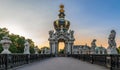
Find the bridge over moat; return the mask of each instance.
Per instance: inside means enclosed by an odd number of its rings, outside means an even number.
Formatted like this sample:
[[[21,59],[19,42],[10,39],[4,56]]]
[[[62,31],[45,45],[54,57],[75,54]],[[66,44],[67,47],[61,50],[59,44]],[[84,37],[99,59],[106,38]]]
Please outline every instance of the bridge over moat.
[[[10,52],[9,49],[11,43],[12,43],[9,37],[5,36],[1,42],[2,45],[4,50],[3,51],[1,55],[0,53],[0,70],[10,70],[8,69],[15,70],[120,70],[120,55],[118,55],[116,49],[116,45],[115,38],[116,34],[115,30],[112,30],[108,40],[109,45],[108,50],[102,47],[97,47],[95,43],[96,41],[96,39],[95,38],[91,44],[91,47],[86,46],[88,45],[82,46],[78,46],[77,49],[74,45],[74,41],[75,39],[73,33],[74,35],[74,31],[73,30],[69,30],[70,22],[64,19],[65,16],[64,11],[64,5],[62,5],[61,4],[60,9],[59,19],[54,22],[54,26],[56,31],[49,31],[49,34],[50,36],[48,40],[50,41],[50,49],[49,53],[44,53],[38,54],[38,48],[36,47],[34,48],[35,52],[34,54],[30,54],[30,45],[28,41],[25,41],[24,47],[25,46],[24,50],[24,54],[20,53],[15,54]],[[59,46],[58,47],[59,42],[64,42],[65,44],[64,53],[63,55],[67,57],[58,57],[59,56],[58,50]],[[54,56],[58,56],[56,57]],[[76,52],[78,53],[75,53]]]
[[[120,64],[119,59],[120,61],[120,55],[99,55],[91,54],[93,55],[83,54],[75,54],[71,55],[68,57],[54,57],[48,54],[29,54],[31,55],[23,54],[1,54],[0,57],[0,70],[75,70],[73,69],[80,70],[89,70],[87,69],[92,70],[120,70]]]
[[[65,57],[54,57],[56,58],[51,58],[41,61],[40,61],[27,65],[17,68],[16,70],[110,70],[105,67],[100,66],[98,65],[92,64],[78,60],[73,58]]]

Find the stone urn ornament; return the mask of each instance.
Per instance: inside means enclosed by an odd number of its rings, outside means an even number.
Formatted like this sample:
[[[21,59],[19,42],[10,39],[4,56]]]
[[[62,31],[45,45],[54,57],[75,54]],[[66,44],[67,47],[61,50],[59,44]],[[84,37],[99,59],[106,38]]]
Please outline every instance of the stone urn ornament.
[[[0,42],[2,44],[3,50],[1,53],[2,54],[11,54],[11,52],[9,50],[10,44],[12,43],[9,37],[8,36],[4,36],[2,40]]]
[[[38,54],[38,47],[36,46],[35,48],[34,46],[35,54]]]

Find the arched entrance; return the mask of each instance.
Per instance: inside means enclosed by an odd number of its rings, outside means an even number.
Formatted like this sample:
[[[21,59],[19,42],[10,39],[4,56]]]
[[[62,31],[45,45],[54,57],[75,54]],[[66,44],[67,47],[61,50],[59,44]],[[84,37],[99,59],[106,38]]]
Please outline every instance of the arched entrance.
[[[63,54],[68,55],[72,54],[72,50],[74,41],[75,39],[74,38],[74,34],[73,36],[74,32],[73,30],[69,30],[70,22],[67,20],[65,20],[64,7],[64,5],[60,5],[60,9],[59,12],[60,12],[58,16],[59,16],[59,19],[54,21],[54,25],[55,31],[53,30],[49,31],[49,40],[48,38],[49,42],[51,51],[51,54],[57,56],[58,55],[59,43],[60,42],[64,42],[65,46],[64,51],[65,49],[65,53]]]
[[[65,47],[66,49],[65,45],[65,41],[63,40],[59,40],[58,43],[58,56],[65,56]]]

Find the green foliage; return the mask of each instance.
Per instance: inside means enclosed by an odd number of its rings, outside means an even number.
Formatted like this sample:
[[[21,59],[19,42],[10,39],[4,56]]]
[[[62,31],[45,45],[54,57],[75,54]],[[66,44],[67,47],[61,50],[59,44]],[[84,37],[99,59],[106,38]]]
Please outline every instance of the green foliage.
[[[39,48],[38,53],[41,53],[41,50]]]
[[[2,45],[0,45],[0,54],[3,50]]]
[[[117,49],[117,50],[120,55],[120,45]]]
[[[35,47],[30,47],[30,52],[31,54],[35,53],[34,48]]]
[[[33,53],[35,52],[34,49],[35,46],[33,41],[30,39],[25,39],[25,37],[14,34],[9,34],[9,32],[7,28],[0,28],[0,40],[2,40],[2,37],[6,36],[5,35],[9,36],[11,41],[12,41],[12,43],[9,49],[12,53],[23,53],[24,51],[24,46],[25,40],[29,40],[28,41],[30,44],[30,52]],[[0,46],[0,54],[3,50],[3,49],[1,45]]]
[[[59,54],[64,54],[64,49],[60,49]]]
[[[0,28],[0,40],[1,40],[3,36],[8,35],[9,35],[9,32],[7,28]]]
[[[16,47],[13,45],[11,45],[9,49],[11,52],[12,53],[17,53],[17,47]]]

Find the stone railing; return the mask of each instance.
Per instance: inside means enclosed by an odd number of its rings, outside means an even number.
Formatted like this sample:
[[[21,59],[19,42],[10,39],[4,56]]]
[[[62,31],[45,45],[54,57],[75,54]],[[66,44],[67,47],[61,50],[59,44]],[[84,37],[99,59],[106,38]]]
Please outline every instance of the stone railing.
[[[96,54],[98,55],[92,54],[73,54],[72,57],[85,61],[90,62],[92,64],[96,64],[104,66],[110,68],[110,70],[120,70],[120,55],[100,55]]]
[[[7,70],[15,67],[20,66],[24,64],[29,64],[29,63],[33,62],[44,59],[51,57],[49,54],[0,54],[0,70]]]

